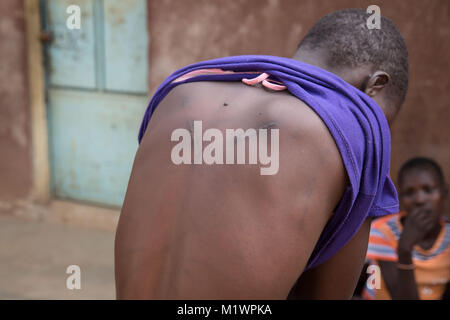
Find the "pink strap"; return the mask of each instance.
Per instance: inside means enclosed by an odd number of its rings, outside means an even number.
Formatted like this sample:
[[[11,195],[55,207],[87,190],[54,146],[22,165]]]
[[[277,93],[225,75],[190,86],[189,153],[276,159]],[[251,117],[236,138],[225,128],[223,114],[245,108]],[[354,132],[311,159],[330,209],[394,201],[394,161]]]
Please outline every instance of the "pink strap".
[[[267,80],[264,80],[262,83],[264,86],[270,89],[277,91],[282,91],[287,89],[286,86],[282,85],[277,85],[279,84],[272,83]]]
[[[242,81],[244,83],[252,86],[257,84],[258,83],[262,82],[262,85],[272,90],[279,91],[285,90],[286,88],[287,87],[281,84],[276,84],[268,81],[267,79],[270,75],[266,73],[263,73],[261,74],[255,78],[251,79],[243,78]],[[277,81],[269,80],[275,82]]]
[[[266,73],[261,73],[260,75],[252,79],[243,78],[242,81],[244,83],[252,86],[260,83],[264,86],[272,90],[279,91],[286,90],[286,86],[282,85],[280,82],[272,80],[266,80],[270,75]],[[200,75],[213,74],[224,74],[235,73],[232,71],[225,71],[221,69],[215,69],[205,69],[195,70],[181,76],[172,82],[178,82],[183,81],[192,77]]]
[[[200,75],[217,74],[224,74],[235,73],[232,71],[225,71],[221,69],[216,68],[213,68],[209,69],[201,69],[192,71],[179,77],[173,81],[174,83],[186,80],[193,77]]]
[[[260,75],[255,78],[251,79],[243,78],[242,81],[243,82],[248,85],[255,85],[263,81],[269,77],[269,74],[265,73],[261,73]]]

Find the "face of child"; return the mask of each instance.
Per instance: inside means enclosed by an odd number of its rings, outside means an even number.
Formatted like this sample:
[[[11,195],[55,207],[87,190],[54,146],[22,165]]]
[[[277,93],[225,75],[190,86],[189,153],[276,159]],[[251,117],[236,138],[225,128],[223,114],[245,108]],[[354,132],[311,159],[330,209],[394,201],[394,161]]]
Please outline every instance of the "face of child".
[[[444,192],[437,175],[430,169],[418,168],[414,168],[404,172],[399,190],[400,202],[403,210],[407,213],[416,208],[421,208],[429,213],[429,218],[438,223],[443,211],[443,204]]]

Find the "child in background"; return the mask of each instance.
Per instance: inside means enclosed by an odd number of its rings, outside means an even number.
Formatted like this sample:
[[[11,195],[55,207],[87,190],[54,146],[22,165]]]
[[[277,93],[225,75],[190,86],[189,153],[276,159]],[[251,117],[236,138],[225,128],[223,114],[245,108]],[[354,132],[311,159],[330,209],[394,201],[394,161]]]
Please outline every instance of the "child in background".
[[[371,264],[375,264],[380,267],[381,275],[380,289],[370,288],[366,285],[362,295],[366,299],[409,299],[438,300],[448,297],[450,276],[450,224],[444,217],[443,206],[448,190],[441,168],[435,161],[427,158],[413,158],[404,164],[399,173],[398,179],[400,204],[402,209],[400,213],[380,218],[372,223],[367,257]]]

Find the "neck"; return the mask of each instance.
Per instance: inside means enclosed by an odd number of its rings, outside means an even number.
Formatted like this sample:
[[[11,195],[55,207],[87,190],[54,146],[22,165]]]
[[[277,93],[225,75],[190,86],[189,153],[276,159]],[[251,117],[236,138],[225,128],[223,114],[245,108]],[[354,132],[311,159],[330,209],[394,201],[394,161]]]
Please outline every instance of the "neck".
[[[313,65],[326,70],[332,72],[329,68],[326,62],[325,54],[321,51],[315,51],[303,50],[301,51],[297,51],[293,58],[294,59],[308,64]]]

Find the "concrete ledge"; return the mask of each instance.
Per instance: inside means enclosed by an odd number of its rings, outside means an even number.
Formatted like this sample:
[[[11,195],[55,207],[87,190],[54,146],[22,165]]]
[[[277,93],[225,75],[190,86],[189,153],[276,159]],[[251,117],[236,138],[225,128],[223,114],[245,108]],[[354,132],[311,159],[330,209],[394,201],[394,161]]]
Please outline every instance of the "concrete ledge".
[[[108,231],[115,232],[120,214],[120,210],[91,206],[67,201],[53,200],[50,205],[50,213],[46,221],[55,222],[60,222],[87,228],[93,228]]]
[[[31,200],[18,200],[13,203],[9,202],[0,202],[0,213],[9,214],[27,220],[66,224],[79,227],[95,229],[112,232],[115,232],[120,214],[120,210],[100,207],[68,201],[58,200],[53,199],[44,205]]]

